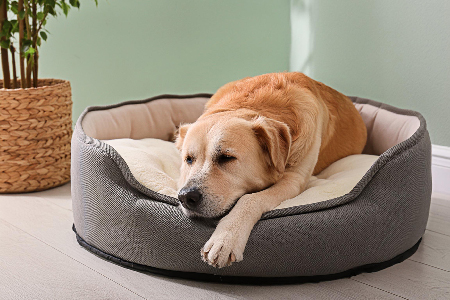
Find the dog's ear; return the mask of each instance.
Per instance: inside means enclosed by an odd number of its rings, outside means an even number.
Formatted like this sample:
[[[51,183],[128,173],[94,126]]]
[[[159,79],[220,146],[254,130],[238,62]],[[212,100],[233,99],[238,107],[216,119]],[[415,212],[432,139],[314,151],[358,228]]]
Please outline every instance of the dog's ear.
[[[184,139],[189,128],[191,124],[184,124],[179,127],[175,133],[175,146],[181,151]]]
[[[268,156],[269,165],[275,169],[280,175],[284,172],[291,146],[291,135],[288,126],[284,123],[276,120],[263,117],[260,116],[253,121],[252,128],[255,133],[259,143]]]

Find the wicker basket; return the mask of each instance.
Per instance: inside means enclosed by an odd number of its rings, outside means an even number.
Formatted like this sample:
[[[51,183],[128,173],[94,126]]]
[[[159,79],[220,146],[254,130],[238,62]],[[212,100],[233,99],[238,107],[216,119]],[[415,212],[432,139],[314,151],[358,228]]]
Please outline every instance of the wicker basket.
[[[60,185],[70,180],[70,145],[72,130],[72,107],[70,82],[64,80],[50,79],[41,79],[38,83],[38,88],[20,89],[0,89],[0,193],[10,193],[39,191]],[[0,88],[3,88],[3,80],[0,80]]]

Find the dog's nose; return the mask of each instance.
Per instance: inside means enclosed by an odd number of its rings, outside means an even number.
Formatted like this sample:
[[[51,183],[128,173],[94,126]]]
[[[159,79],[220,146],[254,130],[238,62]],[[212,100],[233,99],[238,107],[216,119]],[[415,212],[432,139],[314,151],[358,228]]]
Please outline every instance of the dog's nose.
[[[185,188],[181,189],[178,195],[178,198],[181,203],[185,208],[193,210],[194,209],[198,206],[202,199],[202,195],[200,191],[197,187],[188,187],[190,188]]]

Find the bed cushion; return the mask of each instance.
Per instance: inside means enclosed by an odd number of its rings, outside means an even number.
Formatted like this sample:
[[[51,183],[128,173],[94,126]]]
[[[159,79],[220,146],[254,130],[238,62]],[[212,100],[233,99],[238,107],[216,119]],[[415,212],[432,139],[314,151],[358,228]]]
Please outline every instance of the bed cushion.
[[[104,140],[104,142],[110,145],[120,154],[127,164],[136,180],[149,189],[171,197],[177,198],[178,192],[177,184],[180,173],[181,157],[178,150],[173,143],[157,139],[147,138],[138,140],[132,139],[126,139]],[[371,155],[359,154],[361,155],[352,155],[342,159],[334,163],[317,175],[311,178],[306,190],[301,194],[291,199],[285,201],[275,208],[276,209],[291,207],[319,202],[342,196],[351,191],[376,160],[379,156]]]
[[[152,137],[168,141],[172,140],[174,132],[181,123],[192,123],[202,114],[205,104],[209,98],[204,96],[204,93],[191,98],[165,98],[164,95],[156,101],[141,102],[137,101],[126,102],[128,105],[112,106],[108,109],[93,109],[80,120],[84,131],[86,135],[101,140],[107,140],[123,138],[140,139]],[[416,115],[405,115],[393,110],[388,110],[362,102],[354,103],[367,127],[367,143],[363,153],[367,154],[380,155],[391,147],[411,137],[419,129],[420,121]]]

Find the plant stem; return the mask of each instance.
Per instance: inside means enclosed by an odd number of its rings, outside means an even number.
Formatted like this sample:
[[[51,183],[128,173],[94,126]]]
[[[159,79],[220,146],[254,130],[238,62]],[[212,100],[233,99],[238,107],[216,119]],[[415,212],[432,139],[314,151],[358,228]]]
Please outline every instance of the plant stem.
[[[15,49],[13,45],[11,45],[10,48],[12,58],[12,62],[13,78],[13,89],[14,89],[18,88],[17,81],[16,67],[15,56]]]
[[[44,15],[44,16],[43,20],[39,23],[39,26],[36,33],[37,35],[39,32],[42,28],[43,24],[47,17],[48,13],[47,11]]]
[[[30,88],[31,88],[31,81],[32,67],[32,63],[33,57],[31,56],[29,56],[27,60],[26,77],[27,87]],[[27,33],[27,38],[30,39],[31,39],[31,30],[29,22],[28,8],[28,2],[29,0],[25,1],[27,2],[24,2],[25,15],[24,19],[26,27]]]
[[[34,63],[35,77],[34,77],[36,81],[35,87],[39,86],[38,85],[38,65],[39,55],[38,50],[36,47],[36,51],[34,55]]]
[[[21,20],[18,13],[17,18],[17,19],[19,23],[19,60],[20,64],[21,80],[21,86],[22,88],[26,88],[25,66],[24,63],[23,45],[24,33],[24,20]],[[19,0],[18,3],[18,12],[19,14],[23,10],[24,6],[23,4],[23,0]]]
[[[39,34],[40,30],[41,30],[45,20],[46,20],[48,13],[48,11],[44,13],[44,16],[42,20],[40,21],[38,26],[36,30],[35,29],[34,40],[34,47],[36,51],[34,57],[34,67],[35,73],[34,77],[36,78],[37,81],[38,76],[39,58],[39,53],[37,45],[37,41]],[[36,85],[37,87],[37,82]]]
[[[3,87],[7,89],[11,88],[10,87],[10,77],[9,62],[8,49],[2,48],[1,49],[2,70],[3,72]],[[7,19],[7,0],[2,0],[0,7],[0,31],[2,30],[3,24]],[[7,41],[6,37],[2,37],[0,41]]]
[[[33,47],[35,50],[34,59],[34,63],[32,67],[33,69],[33,86],[36,87],[38,86],[37,61],[38,58],[37,53],[37,4],[37,0],[31,0],[32,2],[32,31]]]
[[[27,88],[31,88],[32,83],[31,79],[32,71],[32,57],[29,57],[27,61],[26,76],[26,80]]]

